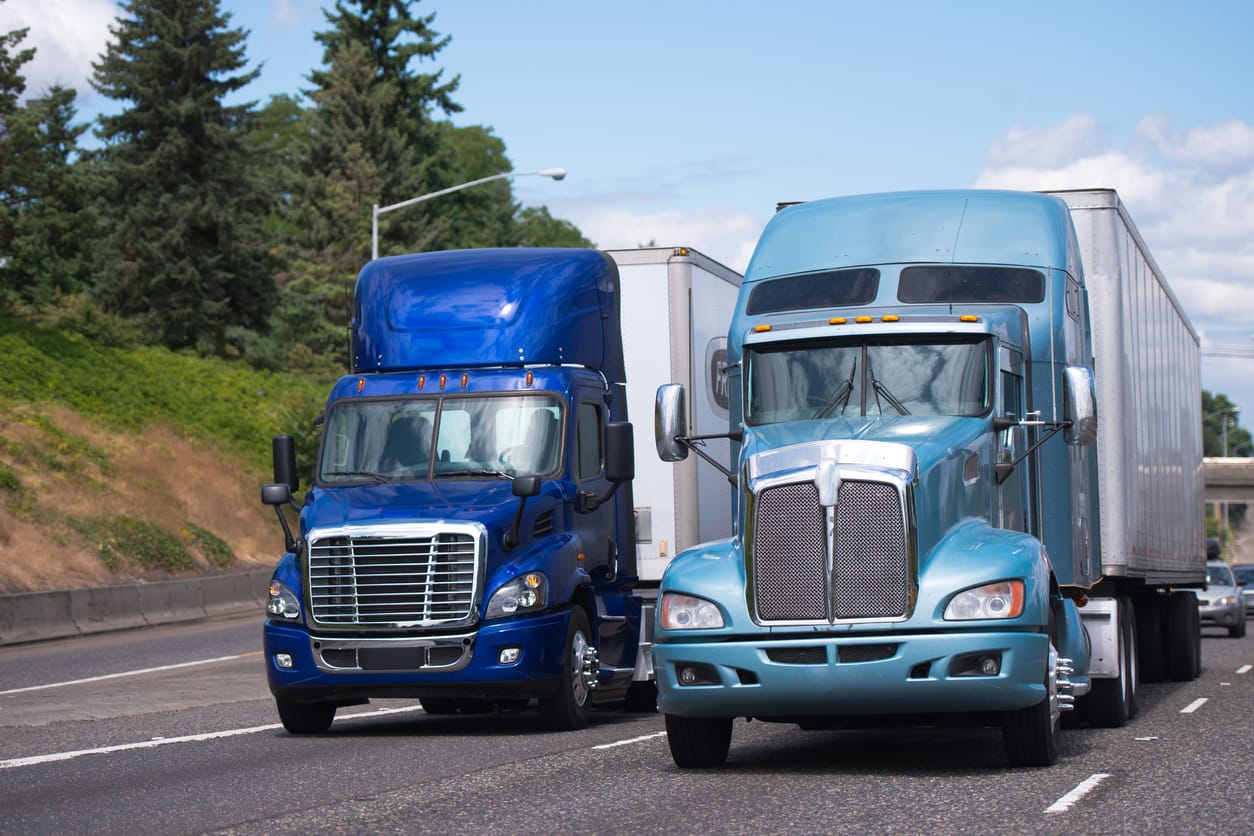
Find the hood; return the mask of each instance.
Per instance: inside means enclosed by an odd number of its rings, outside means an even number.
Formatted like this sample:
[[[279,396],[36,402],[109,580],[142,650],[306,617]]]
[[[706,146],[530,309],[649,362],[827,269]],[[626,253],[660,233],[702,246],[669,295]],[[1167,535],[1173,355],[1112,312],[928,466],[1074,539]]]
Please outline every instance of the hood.
[[[510,524],[519,500],[513,496],[511,481],[503,479],[498,481],[450,480],[336,488],[319,488],[310,492],[302,516],[305,528],[332,528],[355,524],[368,524],[390,521],[456,520],[482,523],[492,532]]]
[[[920,475],[926,473],[937,462],[951,458],[956,450],[971,447],[988,431],[987,419],[979,417],[927,416],[872,416],[857,418],[839,418],[821,421],[786,422],[749,428],[745,435],[743,454],[747,456],[767,450],[814,441],[841,440],[858,440],[888,442],[906,445],[914,450]]]

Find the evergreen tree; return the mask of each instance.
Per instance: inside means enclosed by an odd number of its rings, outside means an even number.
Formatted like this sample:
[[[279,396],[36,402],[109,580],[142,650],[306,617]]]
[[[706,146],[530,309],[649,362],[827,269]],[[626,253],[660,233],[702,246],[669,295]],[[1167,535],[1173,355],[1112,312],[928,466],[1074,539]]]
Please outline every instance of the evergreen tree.
[[[276,296],[271,268],[258,233],[269,203],[242,136],[252,105],[224,106],[223,98],[255,79],[259,70],[243,72],[245,30],[227,28],[229,17],[221,12],[217,0],[129,0],[100,61],[94,65],[93,87],[106,97],[130,104],[120,115],[101,117],[98,135],[106,144],[98,154],[107,183],[109,236],[98,280],[98,293],[109,309],[140,319],[151,334],[167,345],[224,352],[227,327],[263,328]]]
[[[284,251],[287,268],[277,278],[283,294],[275,337],[307,346],[313,353],[344,355],[353,281],[361,265],[370,259],[371,208],[396,173],[413,170],[416,156],[403,131],[391,121],[397,93],[394,83],[380,77],[364,44],[346,43],[334,56],[330,70],[323,76],[325,87],[312,92],[313,107],[304,114],[305,124],[294,153],[296,172],[285,214],[287,244]],[[430,236],[418,236],[419,246],[430,243]]]
[[[90,170],[86,162],[75,160],[77,140],[87,127],[73,126],[75,91],[57,86],[50,88],[42,98],[14,111],[5,118],[5,136],[0,140],[3,174],[0,249],[7,256],[0,267],[0,288],[9,299],[43,308],[60,297],[90,290],[95,231],[95,213],[90,185]]]
[[[73,161],[77,140],[86,127],[73,127],[75,91],[56,86],[46,91],[42,98],[21,102],[27,88],[20,68],[36,54],[34,49],[13,50],[24,40],[27,30],[23,29],[0,35],[0,246],[0,302],[46,306],[59,296],[84,291],[90,282],[89,257],[92,250],[92,216],[84,166]]]

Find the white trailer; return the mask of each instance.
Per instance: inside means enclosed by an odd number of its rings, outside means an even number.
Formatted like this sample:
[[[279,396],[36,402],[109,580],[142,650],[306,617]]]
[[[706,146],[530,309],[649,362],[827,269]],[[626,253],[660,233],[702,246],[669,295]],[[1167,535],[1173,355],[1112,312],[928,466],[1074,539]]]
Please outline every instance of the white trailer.
[[[635,427],[636,471],[633,486],[636,519],[638,575],[644,582],[658,582],[671,558],[683,548],[732,535],[732,488],[723,472],[696,457],[674,466],[649,453],[654,449],[654,401],[659,385],[683,381],[691,395],[688,405],[690,426],[696,435],[726,433],[728,425],[726,359],[727,334],[742,277],[733,270],[688,247],[651,247],[607,251],[617,264],[620,272],[622,332],[628,389],[628,414]],[[706,441],[705,451],[724,465],[731,464],[730,442],[725,438]]]
[[[1103,575],[1140,578],[1152,583],[1198,583],[1205,579],[1205,561],[1199,338],[1114,189],[1051,192],[1067,202],[1076,231],[1089,296],[1099,423],[1098,443],[1101,559]]]
[[[1136,679],[1194,679],[1200,668],[1200,630],[1194,593],[1178,587],[1202,587],[1205,581],[1204,489],[1199,337],[1116,193],[1108,188],[1049,192],[1067,202],[1075,230],[1089,301],[1099,429],[1097,434],[1100,577],[1081,613],[1092,642],[1092,702],[1107,706],[1108,725],[1116,725],[1135,711]]]

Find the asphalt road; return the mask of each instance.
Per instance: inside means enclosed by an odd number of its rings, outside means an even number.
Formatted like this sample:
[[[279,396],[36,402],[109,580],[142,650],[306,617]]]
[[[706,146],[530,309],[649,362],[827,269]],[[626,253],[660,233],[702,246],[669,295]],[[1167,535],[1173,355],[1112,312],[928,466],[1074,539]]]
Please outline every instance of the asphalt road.
[[[1143,684],[1140,716],[1125,728],[1067,730],[1058,765],[1047,769],[1009,769],[997,730],[922,728],[803,732],[792,726],[737,721],[728,765],[715,771],[680,771],[670,761],[660,716],[598,712],[590,729],[550,734],[530,712],[471,717],[428,717],[411,701],[384,701],[341,711],[329,735],[294,738],[280,728],[264,683],[258,618],[141,630],[0,649],[0,834],[101,833],[535,833],[1248,833],[1254,805],[1254,631],[1241,640],[1207,629],[1203,641],[1204,674],[1196,682]]]

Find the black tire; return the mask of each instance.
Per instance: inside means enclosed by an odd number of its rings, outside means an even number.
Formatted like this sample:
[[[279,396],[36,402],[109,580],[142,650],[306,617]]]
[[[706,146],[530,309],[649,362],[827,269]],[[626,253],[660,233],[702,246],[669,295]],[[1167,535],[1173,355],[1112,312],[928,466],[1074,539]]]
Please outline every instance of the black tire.
[[[627,711],[635,713],[657,713],[657,688],[655,682],[634,682],[628,689],[625,698],[625,707]]]
[[[1166,598],[1153,591],[1137,596],[1135,615],[1140,682],[1154,682],[1167,680],[1168,674],[1165,631],[1165,608]]]
[[[1246,634],[1246,623],[1243,617],[1236,626],[1235,625],[1229,628],[1229,636],[1232,638],[1243,638]]]
[[[590,651],[595,659],[595,652],[591,644],[591,632],[587,616],[581,607],[576,606],[571,609],[563,658],[562,677],[554,696],[539,700],[539,708],[546,727],[556,731],[569,731],[583,728],[588,725],[591,713],[591,693],[597,671],[585,672],[585,659]]]
[[[1167,657],[1168,675],[1174,681],[1189,681],[1195,679],[1200,672],[1200,620],[1196,596],[1192,590],[1181,590],[1173,592],[1166,600]]]
[[[675,764],[681,768],[712,768],[724,765],[730,748],[733,718],[691,718],[664,714],[669,747]]]
[[[1056,677],[1057,652],[1054,625],[1051,616],[1047,662],[1044,680],[1046,695],[1040,703],[1021,709],[1008,711],[1003,714],[1003,741],[1009,764],[1015,767],[1041,767],[1053,765],[1057,761],[1062,713],[1058,705]]]
[[[328,703],[299,703],[276,700],[277,709],[284,728],[293,735],[316,734],[326,732],[332,724],[336,710],[336,705]]]
[[[423,710],[429,715],[436,716],[456,714],[460,705],[457,699],[448,697],[424,697],[419,699]]]
[[[1130,599],[1122,595],[1118,600],[1118,627],[1120,636],[1119,659],[1119,676],[1115,679],[1094,679],[1087,700],[1087,716],[1092,726],[1110,728],[1121,727],[1136,715],[1136,691],[1138,683],[1136,642],[1133,611]]]

